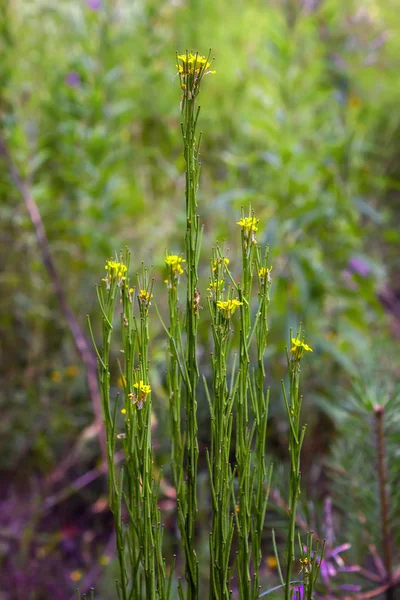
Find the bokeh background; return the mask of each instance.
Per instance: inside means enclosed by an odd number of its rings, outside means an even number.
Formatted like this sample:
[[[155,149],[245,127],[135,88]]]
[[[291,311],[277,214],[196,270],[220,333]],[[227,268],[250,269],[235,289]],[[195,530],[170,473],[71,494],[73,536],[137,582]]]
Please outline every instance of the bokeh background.
[[[165,250],[182,252],[184,229],[184,176],[175,52],[190,49],[215,56],[216,75],[206,77],[201,95],[202,165],[198,209],[205,228],[201,274],[202,290],[206,288],[211,247],[218,241],[227,248],[233,265],[239,254],[240,231],[235,222],[250,202],[260,220],[259,244],[269,243],[273,277],[267,371],[271,393],[268,451],[276,467],[265,537],[265,581],[276,582],[270,531],[285,524],[279,501],[285,490],[286,428],[279,382],[285,371],[284,349],[290,328],[302,321],[314,353],[304,366],[305,418],[309,428],[303,454],[305,494],[302,517],[334,545],[349,543],[345,560],[374,570],[372,543],[380,553],[379,504],[376,485],[373,405],[387,403],[389,484],[400,474],[398,397],[400,316],[399,254],[400,132],[400,13],[395,0],[0,0],[0,409],[0,540],[1,600],[74,599],[76,587],[96,589],[96,598],[115,598],[114,542],[93,397],[88,386],[88,371],[65,315],[68,308],[87,338],[86,315],[90,314],[97,340],[101,324],[94,285],[103,277],[105,260],[126,245],[131,249],[134,272],[143,262],[153,265],[156,301],[164,313],[163,264]],[[166,464],[163,498],[167,560],[176,549],[173,490],[169,488],[167,396],[165,385],[165,337],[155,313],[152,323],[152,382],[155,410],[154,421],[159,467]],[[208,511],[207,478],[203,451],[200,461],[199,553],[207,554]],[[211,374],[208,359],[211,346],[205,301],[200,326],[200,369],[207,378]],[[51,270],[31,218],[35,202],[47,235],[55,273]],[[200,451],[204,450],[209,434],[207,402],[199,391]],[[376,585],[353,574],[347,581],[367,590]],[[325,597],[344,597],[333,580]],[[394,528],[397,521],[395,492],[391,499]],[[115,367],[115,394],[119,386]]]

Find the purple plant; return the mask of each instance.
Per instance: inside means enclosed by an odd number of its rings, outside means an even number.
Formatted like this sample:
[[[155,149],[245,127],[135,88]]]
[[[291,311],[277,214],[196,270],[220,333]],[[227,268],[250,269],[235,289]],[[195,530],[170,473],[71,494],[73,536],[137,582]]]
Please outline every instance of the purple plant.
[[[296,586],[293,590],[294,594],[293,595],[292,600],[305,600],[305,592],[304,585],[299,585],[301,586]]]
[[[67,85],[71,87],[77,87],[80,83],[81,81],[80,76],[76,71],[72,71],[66,76],[65,80]]]
[[[99,10],[101,7],[101,0],[86,0],[87,6],[91,9],[95,11]]]
[[[352,257],[349,262],[348,266],[349,270],[358,275],[361,277],[367,277],[370,272],[370,268],[364,261],[359,258],[355,257]]]

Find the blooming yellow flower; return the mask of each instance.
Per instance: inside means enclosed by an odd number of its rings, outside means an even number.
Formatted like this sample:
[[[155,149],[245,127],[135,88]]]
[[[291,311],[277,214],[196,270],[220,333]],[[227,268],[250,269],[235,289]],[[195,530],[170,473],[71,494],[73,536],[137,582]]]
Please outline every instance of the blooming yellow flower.
[[[298,338],[293,338],[292,336],[291,341],[293,345],[290,351],[293,356],[296,360],[299,360],[307,352],[313,352],[312,348],[305,343],[305,342]]]
[[[139,293],[139,301],[143,304],[150,304],[150,301],[153,296],[153,294],[151,294],[146,290],[142,289]]]
[[[237,308],[243,304],[243,303],[239,301],[236,299],[230,299],[226,301],[217,301],[217,306],[220,310],[225,318],[228,319],[233,315]]]
[[[257,240],[255,238],[255,234],[258,230],[258,225],[259,219],[252,217],[243,217],[236,223],[241,226],[244,233],[244,244],[247,248],[249,236],[250,240],[253,244],[257,244]]]
[[[171,254],[167,256],[165,258],[165,262],[168,267],[171,267],[172,273],[173,273],[175,277],[179,277],[184,272],[181,264],[187,261],[178,255],[173,255]]]
[[[178,70],[178,73],[184,76],[194,73],[198,73],[201,71],[214,74],[216,71],[207,71],[211,64],[206,57],[196,54],[190,53],[188,54],[178,55],[178,61],[181,61],[182,64],[178,63],[176,66]]]
[[[145,384],[142,379],[140,382],[136,382],[133,386],[137,391],[134,393],[127,394],[134,404],[137,404],[137,409],[142,409],[143,403],[146,399],[147,395],[151,393],[151,387],[149,384]]]
[[[275,556],[273,555],[269,555],[271,556],[267,556],[267,557],[265,560],[266,563],[269,568],[273,569],[277,567],[277,561]]]
[[[230,261],[228,258],[224,257],[222,258],[218,258],[214,260],[213,265],[213,271],[215,272],[220,264],[227,265],[225,266],[229,265]]]
[[[206,290],[210,292],[210,295],[217,292],[217,291],[221,291],[223,288],[225,283],[224,279],[219,279],[221,280],[215,280],[213,283],[212,280],[209,284],[209,286]]]
[[[151,387],[149,384],[145,384],[141,379],[139,383],[135,383],[133,387],[140,391],[140,394],[144,396],[147,396],[150,392],[151,394]]]
[[[237,224],[241,226],[248,235],[249,230],[250,231],[258,232],[258,225],[259,219],[258,219],[254,217],[244,217],[238,221]]]
[[[107,260],[105,268],[108,272],[107,277],[119,279],[123,280],[126,278],[125,275],[127,271],[127,266],[122,263],[112,260]]]

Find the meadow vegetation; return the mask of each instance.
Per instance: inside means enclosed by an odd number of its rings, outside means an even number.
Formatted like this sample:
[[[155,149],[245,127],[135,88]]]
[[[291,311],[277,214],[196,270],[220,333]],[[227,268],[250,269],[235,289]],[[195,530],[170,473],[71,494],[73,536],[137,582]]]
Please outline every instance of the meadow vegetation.
[[[400,20],[395,1],[227,2],[93,0],[15,2],[0,0],[0,120],[1,350],[0,377],[2,482],[0,552],[6,598],[72,598],[94,586],[96,598],[114,598],[117,579],[120,598],[198,597],[199,590],[213,598],[255,598],[269,591],[267,598],[396,598],[399,586],[399,395],[396,345],[400,331],[398,275],[399,222],[398,197],[398,55]],[[188,96],[188,80],[197,71],[186,50],[205,54],[201,96]],[[326,540],[323,558],[315,550],[316,539]],[[142,572],[135,584],[120,572]],[[85,315],[98,350],[97,365]],[[120,473],[126,457],[125,494]],[[298,580],[297,591],[285,585]]]

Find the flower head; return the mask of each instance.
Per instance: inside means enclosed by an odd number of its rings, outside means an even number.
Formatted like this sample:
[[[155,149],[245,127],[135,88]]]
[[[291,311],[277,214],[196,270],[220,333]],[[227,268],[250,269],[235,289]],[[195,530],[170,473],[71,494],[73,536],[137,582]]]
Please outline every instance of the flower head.
[[[123,263],[112,260],[106,260],[105,270],[107,271],[107,276],[102,280],[106,282],[107,289],[109,289],[114,281],[119,285],[126,279],[127,266]]]
[[[80,76],[78,72],[74,71],[70,71],[67,75],[65,79],[66,84],[70,87],[73,88],[78,86],[81,82]]]
[[[139,300],[139,302],[143,305],[150,305],[151,303],[151,299],[153,296],[154,295],[144,289],[141,289],[138,296]]]
[[[95,11],[99,10],[101,6],[101,0],[86,0],[87,6],[91,9]]]
[[[257,244],[257,240],[255,238],[255,234],[258,230],[258,224],[259,220],[253,216],[251,217],[243,217],[236,223],[241,226],[244,234],[245,246],[247,246],[249,237],[253,244]]]
[[[218,268],[219,265],[227,266],[230,262],[229,258],[225,257],[221,257],[223,258],[218,258],[213,261],[213,271],[216,272]]]
[[[215,293],[222,291],[224,287],[225,282],[224,279],[219,279],[221,280],[210,281],[209,286],[206,290],[210,292],[210,296],[211,296]]]
[[[217,306],[218,308],[226,319],[230,319],[230,318],[234,313],[238,307],[242,305],[243,303],[236,299],[229,299],[225,301],[217,301]]]
[[[300,360],[305,353],[308,352],[313,352],[312,348],[309,346],[302,340],[298,338],[293,338],[292,336],[291,341],[293,345],[290,351],[290,352],[295,360]]]
[[[166,265],[170,268],[174,277],[177,278],[184,273],[184,271],[181,264],[187,261],[181,257],[182,256],[170,254],[165,257],[165,261]]]
[[[236,223],[239,225],[244,229],[246,235],[250,231],[258,232],[258,225],[259,219],[258,219],[254,217],[243,217]]]
[[[259,276],[262,282],[264,282],[265,279],[267,279],[268,283],[271,283],[271,272],[273,268],[272,266],[268,268],[266,267],[261,267],[259,271]]]
[[[134,404],[137,404],[138,409],[142,409],[143,403],[151,392],[151,385],[147,384],[142,380],[138,381],[132,386],[136,389],[135,393],[127,394]]]
[[[177,55],[178,60],[178,64],[176,66],[178,70],[178,73],[184,77],[193,73],[198,74],[202,71],[214,74],[216,71],[207,71],[211,64],[208,59],[203,56],[197,54],[189,53],[187,54]]]

